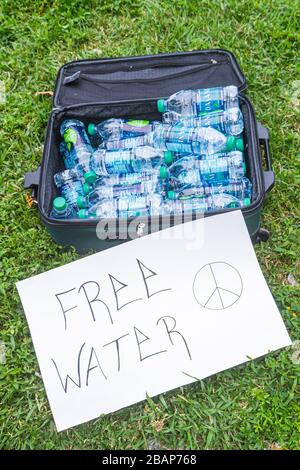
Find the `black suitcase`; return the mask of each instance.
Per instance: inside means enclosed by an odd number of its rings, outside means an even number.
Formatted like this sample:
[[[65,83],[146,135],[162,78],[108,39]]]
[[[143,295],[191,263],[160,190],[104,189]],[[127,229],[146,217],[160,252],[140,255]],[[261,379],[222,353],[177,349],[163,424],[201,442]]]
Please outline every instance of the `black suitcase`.
[[[214,49],[186,52],[143,56],[74,61],[66,64],[59,70],[54,91],[53,108],[48,123],[41,166],[37,171],[25,174],[25,187],[33,189],[42,221],[56,242],[63,245],[74,245],[79,253],[91,249],[99,251],[137,236],[170,226],[169,218],[159,217],[148,219],[139,218],[135,221],[109,220],[96,230],[97,222],[93,220],[57,220],[50,217],[51,203],[57,192],[53,179],[55,173],[64,169],[62,159],[59,154],[59,144],[61,140],[59,126],[64,118],[77,118],[85,123],[96,122],[112,117],[128,117],[136,119],[162,119],[156,108],[157,99],[164,98],[181,89],[191,89],[231,85],[238,85],[240,104],[245,121],[244,137],[247,174],[253,185],[253,196],[251,205],[241,209],[250,235],[254,242],[268,239],[268,231],[260,228],[260,219],[263,202],[267,192],[274,186],[274,174],[271,167],[268,131],[256,119],[253,107],[249,99],[242,93],[246,88],[246,80],[233,54],[225,50]],[[262,148],[266,162],[266,171],[262,167]],[[223,212],[208,212],[205,216]],[[130,225],[130,238],[126,231]],[[171,225],[176,222],[171,220]]]

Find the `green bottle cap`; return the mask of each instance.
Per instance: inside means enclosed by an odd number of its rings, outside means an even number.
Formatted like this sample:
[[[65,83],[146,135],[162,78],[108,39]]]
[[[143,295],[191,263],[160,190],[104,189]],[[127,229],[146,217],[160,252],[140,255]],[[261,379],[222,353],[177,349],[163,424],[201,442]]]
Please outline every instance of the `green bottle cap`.
[[[236,139],[236,144],[235,142],[236,150],[243,152],[244,150],[244,143],[243,138],[240,138]]]
[[[83,186],[83,191],[85,195],[88,195],[90,191],[90,185],[88,183],[84,183]]]
[[[76,201],[77,203],[77,207],[78,205],[79,209],[84,209],[86,206],[86,201],[85,197],[81,196],[78,196]]]
[[[92,136],[95,134],[96,125],[92,123],[91,123],[89,124],[88,125],[88,134]]]
[[[171,165],[173,162],[173,152],[169,150],[165,152],[164,153],[164,160],[167,165]]]
[[[176,195],[175,191],[171,190],[169,190],[167,194],[168,199],[176,200],[174,199],[176,199]]]
[[[88,216],[88,214],[86,210],[84,209],[80,209],[78,212],[78,218],[81,219],[86,219]]]
[[[162,166],[160,168],[160,178],[165,179],[168,177],[168,169],[166,167]]]
[[[229,152],[235,149],[236,145],[236,141],[237,139],[233,136],[229,136],[228,135],[226,144],[225,149],[225,151]]]
[[[157,108],[160,113],[164,113],[166,111],[165,107],[165,103],[163,99],[161,99],[157,101]]]
[[[243,204],[245,205],[243,206],[249,206],[251,203],[251,199],[249,198],[244,198]]]
[[[95,172],[93,171],[89,171],[84,174],[84,178],[85,182],[89,184],[93,184],[96,181],[97,177]]]
[[[61,197],[56,197],[53,201],[53,207],[56,211],[61,212],[62,212],[66,209],[67,205],[65,198]]]

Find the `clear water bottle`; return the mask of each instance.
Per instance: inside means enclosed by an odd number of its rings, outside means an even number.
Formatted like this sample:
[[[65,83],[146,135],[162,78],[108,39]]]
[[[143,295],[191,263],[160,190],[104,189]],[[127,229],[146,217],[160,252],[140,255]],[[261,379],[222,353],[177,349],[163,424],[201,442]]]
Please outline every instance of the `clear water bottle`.
[[[213,212],[213,211],[225,209],[240,208],[249,205],[251,202],[249,198],[239,199],[229,194],[223,193],[215,194],[207,195],[200,197],[190,196],[192,197],[183,197],[176,200],[170,200],[164,204],[169,208],[170,214],[175,215],[179,215],[183,213]]]
[[[121,185],[107,185],[99,186],[86,196],[87,197],[79,196],[77,199],[77,203],[78,207],[82,209],[91,207],[101,203],[102,199],[115,199],[119,197],[129,197],[133,194],[141,194],[141,185],[137,184],[132,184],[127,186]]]
[[[77,209],[77,197],[84,195],[83,185],[79,173],[75,170],[65,170],[61,172],[54,175],[54,181],[56,185],[60,190],[61,194],[65,199],[67,203]]]
[[[72,171],[71,177],[71,180],[75,180],[75,181],[79,180],[81,184],[83,195],[87,195],[91,192],[94,187],[94,181],[95,181],[97,177],[96,177],[95,173],[90,171],[86,173],[84,173],[84,177],[85,175],[87,176],[86,180],[84,179],[81,170],[80,172],[75,168],[76,169],[68,170],[64,170],[67,171]],[[58,184],[63,185],[60,181],[61,179],[69,181],[70,177],[66,176],[61,177],[61,173],[65,173],[63,172],[56,174],[55,176],[57,183]]]
[[[226,157],[204,160],[195,158],[192,156],[186,156],[178,160],[168,168],[162,167],[160,171],[160,177],[164,179],[170,179],[171,184],[177,185],[192,184],[199,185],[203,180],[210,181],[215,180],[234,179],[239,178],[244,176],[246,171],[246,165],[245,165],[242,152],[235,151],[237,152],[229,152]]]
[[[236,150],[244,151],[244,146],[243,139],[231,135],[227,136],[212,127],[185,127],[180,121],[172,124],[165,124],[161,123],[156,125],[154,131],[141,137],[116,141],[118,145],[121,143],[123,149],[133,149],[137,146],[151,146],[161,150],[184,153],[188,154],[209,155],[219,152],[226,152]]]
[[[104,121],[98,124],[89,123],[88,127],[88,131],[89,135],[94,136],[97,134],[102,138],[103,141],[113,140],[111,141],[120,140],[126,138],[136,137],[144,135],[152,131],[154,128],[156,121],[141,120],[137,120],[119,119],[113,118]]]
[[[226,110],[232,107],[238,107],[238,90],[236,86],[229,86],[225,87],[221,87],[192,90],[182,90],[172,95],[167,99],[158,100],[157,105],[158,112],[164,113],[168,111],[174,112],[181,116],[196,116],[221,110]]]
[[[50,217],[57,219],[72,219],[77,217],[76,212],[72,206],[67,204],[67,202],[65,198],[61,197],[56,197],[53,201],[53,206],[50,215]]]
[[[70,181],[80,180],[81,176],[79,172],[75,169],[67,169],[62,171],[55,174],[54,175],[54,179],[55,185],[59,188],[60,188],[66,183]]]
[[[67,148],[70,153],[70,161],[74,161],[72,168],[81,162],[82,154],[85,159],[87,154],[91,155],[93,151],[89,138],[86,132],[84,124],[80,121],[75,119],[71,119],[63,121],[60,127],[60,132],[62,137],[64,141],[67,145]]]
[[[89,171],[90,167],[90,162],[91,152],[84,146],[79,146],[70,150],[68,148],[67,143],[63,141],[60,145],[60,152],[63,158],[64,164],[67,169],[75,169],[82,173]]]
[[[235,197],[241,200],[245,200],[249,199],[251,202],[252,189],[252,185],[249,179],[245,177],[242,178],[228,179],[221,181],[202,181],[197,184],[192,183],[190,184],[183,184],[175,186],[167,192],[167,198],[173,200],[182,198],[182,199],[194,197],[201,197],[210,195],[223,194],[225,193]]]
[[[130,149],[135,148],[141,146],[147,145],[147,143],[146,136],[149,134],[144,134],[146,135],[142,135],[129,138],[125,138],[118,140],[109,140],[102,143],[101,148],[104,148],[108,150],[125,149]],[[149,136],[151,133],[150,131]],[[159,123],[158,120],[157,123]]]
[[[180,122],[170,125],[166,124],[162,124],[156,127],[154,131],[146,136],[148,144],[163,150],[169,150],[174,152],[189,153],[201,155],[208,155],[220,152],[228,152],[234,150],[244,151],[243,139],[232,136],[227,136],[213,128],[209,127],[199,127],[193,128],[183,126]]]
[[[129,197],[122,197],[115,199],[108,199],[104,198],[99,202],[87,209],[81,209],[78,213],[78,217],[83,219],[88,218],[127,218],[143,216],[157,215],[161,214],[164,208],[164,202],[162,197],[158,194],[144,195],[133,195]]]
[[[173,161],[171,152],[163,152],[149,146],[145,146],[132,149],[109,150],[99,149],[92,155],[90,165],[92,170],[98,175],[123,174],[137,172],[150,172],[155,168],[159,167],[163,163],[169,164]]]
[[[185,198],[173,200],[170,199],[165,201],[165,211],[172,215],[181,215],[184,213],[198,213],[207,212],[212,210],[212,201],[210,196],[205,196],[201,198],[199,197],[195,197]]]
[[[167,189],[166,182],[160,178],[159,167],[154,173],[136,173],[120,175],[111,175],[108,177],[97,179],[93,185],[94,186],[89,185],[90,191],[83,196],[79,196],[77,199],[77,204],[79,208],[85,208],[90,207],[101,201],[104,198],[116,198],[134,195],[157,193],[162,193],[166,194]]]
[[[238,107],[233,107],[225,111],[213,113],[204,114],[196,117],[194,116],[190,116],[182,118],[176,113],[172,112],[168,112],[163,115],[163,123],[172,123],[180,120],[181,125],[187,127],[212,127],[228,135],[238,136],[243,132],[244,124],[243,119],[243,115],[241,111]]]

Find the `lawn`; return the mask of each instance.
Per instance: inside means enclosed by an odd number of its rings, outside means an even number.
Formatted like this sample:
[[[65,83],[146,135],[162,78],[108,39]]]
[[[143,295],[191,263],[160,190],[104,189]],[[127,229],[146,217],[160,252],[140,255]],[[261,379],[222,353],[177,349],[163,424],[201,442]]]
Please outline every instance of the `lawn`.
[[[150,449],[235,449],[300,448],[300,343],[288,348],[186,387],[61,433],[56,432],[40,374],[28,327],[14,282],[79,258],[73,249],[67,250],[55,244],[41,223],[35,206],[29,209],[25,203],[23,177],[26,171],[34,170],[40,163],[48,115],[51,109],[51,96],[41,93],[53,90],[57,70],[64,63],[75,59],[124,56],[212,48],[225,48],[235,53],[248,81],[247,93],[254,104],[258,118],[270,131],[273,162],[277,182],[263,209],[262,226],[270,230],[272,236],[268,242],[255,247],[259,261],[293,341],[300,340],[299,273],[299,240],[297,226],[299,211],[299,139],[300,81],[297,72],[297,48],[299,57],[299,20],[296,1],[240,0],[221,1],[167,0],[108,0],[89,2],[2,0],[0,8],[0,191],[1,257],[0,280],[1,309],[0,316],[0,448],[31,449]]]

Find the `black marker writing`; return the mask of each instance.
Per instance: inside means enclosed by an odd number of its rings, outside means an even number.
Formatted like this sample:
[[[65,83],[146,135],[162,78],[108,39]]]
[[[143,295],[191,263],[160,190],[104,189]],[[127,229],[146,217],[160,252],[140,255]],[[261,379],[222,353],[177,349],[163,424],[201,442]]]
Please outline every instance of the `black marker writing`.
[[[88,386],[89,379],[89,375],[91,371],[97,368],[100,370],[104,378],[107,380],[107,378],[102,368],[97,355],[93,347],[91,349],[86,376],[86,386]],[[91,366],[92,358],[95,357],[96,363],[96,364],[97,365]]]
[[[139,300],[142,300],[142,298],[137,298],[127,302],[120,306],[119,303],[118,292],[127,287],[128,287],[128,285],[118,280],[113,276],[110,273],[109,275],[113,289],[116,301],[116,306],[118,311],[122,308],[129,304],[130,304]],[[121,286],[117,290],[117,283]]]
[[[103,345],[103,347],[105,347],[114,343],[116,343],[117,358],[118,362],[118,371],[120,371],[120,357],[119,344],[119,340],[129,335],[129,333],[127,333],[110,342]]]
[[[167,291],[171,290],[171,288],[167,288],[159,290],[155,292],[150,293],[148,285],[146,281],[150,278],[157,275],[157,273],[153,271],[144,265],[141,261],[137,259],[137,262],[141,272],[145,286],[147,294],[148,299],[149,298],[161,292]],[[150,275],[146,276],[147,271],[151,273]]]
[[[184,337],[179,331],[175,330],[176,325],[176,321],[174,317],[170,316],[164,316],[160,318],[159,318],[157,322],[157,326],[161,320],[162,320],[164,324],[170,341],[172,345],[174,344],[172,338],[171,334],[176,334],[180,336],[181,337],[183,341],[190,359],[191,361],[192,359],[192,358],[186,341]],[[167,318],[172,320],[173,321],[173,325],[171,329],[169,327],[166,320]]]
[[[152,356],[162,353],[166,352],[166,350],[159,351],[146,356],[142,357],[140,345],[149,340],[149,337],[147,336],[137,328],[134,325],[134,331],[136,338],[137,343],[139,351],[140,359],[140,361],[142,361]],[[141,341],[139,340],[138,333],[144,337],[145,338]]]
[[[67,324],[66,313],[74,309],[75,308],[77,308],[77,305],[71,307],[65,310],[59,297],[60,296],[65,295],[75,290],[75,288],[73,288],[67,291],[56,294],[55,295],[61,307],[63,314],[64,318],[65,330],[67,329]]]
[[[56,369],[60,382],[65,393],[67,393],[68,385],[68,381],[70,380],[76,387],[81,388],[81,377],[80,370],[81,354],[83,349],[85,345],[85,343],[83,343],[79,351],[78,357],[77,360],[77,369],[78,377],[77,382],[71,377],[67,374],[64,383],[63,381],[60,374],[56,363],[53,358],[51,359]]]
[[[86,281],[88,282],[83,283],[78,290],[79,293],[82,289],[89,305],[93,320],[96,321],[96,320],[92,306],[92,303],[97,302],[99,302],[104,305],[109,315],[110,320],[113,325],[113,322],[109,307],[107,305],[104,301],[98,298],[98,296],[100,292],[100,288],[99,284],[95,281]],[[97,292],[93,299],[90,299],[87,292],[86,287],[87,285],[91,285],[93,284],[97,286]]]

